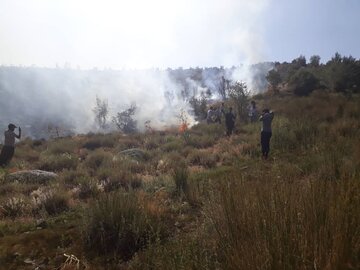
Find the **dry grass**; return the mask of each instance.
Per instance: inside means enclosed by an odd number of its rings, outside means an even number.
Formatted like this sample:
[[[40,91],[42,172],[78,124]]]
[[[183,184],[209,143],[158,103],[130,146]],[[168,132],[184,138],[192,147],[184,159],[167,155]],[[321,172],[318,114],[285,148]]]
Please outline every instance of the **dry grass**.
[[[267,106],[275,111],[269,161],[261,161],[259,143],[260,123],[240,125],[236,134],[229,138],[224,136],[225,126],[199,124],[189,130],[187,138],[180,136],[176,130],[124,136],[117,134],[92,134],[45,142],[26,140],[17,145],[16,155],[10,168],[0,169],[0,183],[6,174],[24,168],[41,168],[57,172],[60,176],[58,182],[39,189],[33,185],[12,183],[0,184],[1,221],[0,226],[0,245],[4,255],[0,255],[0,263],[9,269],[16,267],[20,269],[26,256],[33,258],[29,250],[19,261],[9,252],[4,250],[15,245],[24,245],[23,239],[28,239],[27,246],[36,247],[56,258],[59,242],[66,242],[60,252],[79,255],[80,262],[86,262],[88,269],[327,269],[360,269],[360,181],[360,97],[347,98],[342,96],[315,92],[309,97],[258,97],[259,108]],[[24,232],[34,230],[34,218],[41,217],[51,224],[45,232],[35,232],[42,236],[51,235],[52,245],[29,236],[24,236]],[[129,148],[141,148],[147,157],[138,161],[118,153]],[[72,224],[71,233],[75,235],[71,241],[62,240],[67,222]],[[60,267],[65,261],[61,258],[49,259],[48,268]],[[71,215],[75,210],[82,214]],[[82,231],[84,238],[78,238]]]

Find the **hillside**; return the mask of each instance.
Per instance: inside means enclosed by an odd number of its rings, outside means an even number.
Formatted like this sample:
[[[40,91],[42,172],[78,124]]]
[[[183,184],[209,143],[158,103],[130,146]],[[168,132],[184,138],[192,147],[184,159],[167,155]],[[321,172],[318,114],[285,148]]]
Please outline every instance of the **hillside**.
[[[224,135],[225,125],[201,123],[182,133],[177,130],[156,131],[127,135],[118,133],[81,135],[45,141],[24,139],[17,144],[15,156],[10,166],[0,170],[0,269],[360,269],[360,97],[354,94],[350,97],[337,93],[315,91],[305,98],[288,95],[259,95],[255,97],[259,108],[268,107],[275,111],[269,161],[262,160],[259,145],[260,123],[246,123],[240,118],[236,124],[236,132],[230,139]],[[27,169],[39,169],[57,173],[59,177],[44,184],[34,182],[19,183],[7,181],[7,174]]]

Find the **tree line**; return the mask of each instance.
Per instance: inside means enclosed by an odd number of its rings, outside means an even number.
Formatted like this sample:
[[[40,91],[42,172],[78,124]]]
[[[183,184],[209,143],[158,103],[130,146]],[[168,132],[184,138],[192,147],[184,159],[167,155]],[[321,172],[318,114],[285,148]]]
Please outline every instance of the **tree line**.
[[[342,56],[338,53],[336,53],[330,60],[325,63],[320,62],[320,56],[316,55],[311,56],[309,61],[302,55],[290,62],[282,62],[284,63],[275,62],[273,69],[269,71],[266,77],[269,83],[269,90],[275,93],[282,91],[287,91],[299,96],[307,95],[316,90],[325,90],[333,92],[339,92],[347,94],[360,93],[360,60],[350,56]]]

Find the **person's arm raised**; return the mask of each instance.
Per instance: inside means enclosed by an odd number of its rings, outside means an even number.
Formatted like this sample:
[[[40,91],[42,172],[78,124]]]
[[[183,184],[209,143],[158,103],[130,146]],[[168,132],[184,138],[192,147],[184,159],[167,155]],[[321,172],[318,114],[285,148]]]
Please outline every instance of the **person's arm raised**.
[[[19,139],[21,138],[21,129],[19,126],[19,133],[17,136],[15,133],[15,137]]]

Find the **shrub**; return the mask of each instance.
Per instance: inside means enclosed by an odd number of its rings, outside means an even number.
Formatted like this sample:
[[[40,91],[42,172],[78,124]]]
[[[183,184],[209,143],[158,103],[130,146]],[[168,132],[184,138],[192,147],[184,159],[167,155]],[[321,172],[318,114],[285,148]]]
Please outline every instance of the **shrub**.
[[[64,184],[70,186],[75,186],[82,182],[82,179],[87,177],[88,175],[88,174],[84,169],[80,168],[76,170],[65,170],[63,171],[61,176],[63,181],[64,181]]]
[[[106,147],[113,148],[116,142],[116,136],[111,134],[105,134],[107,135],[99,134],[97,135],[93,135],[89,138],[83,143],[82,147],[90,150],[94,150],[101,147]]]
[[[13,219],[20,216],[26,212],[27,204],[23,198],[19,197],[12,197],[10,198],[9,198],[4,202],[0,205],[0,215],[4,217],[9,217]]]
[[[101,149],[99,149],[95,151],[95,152],[88,155],[85,161],[85,166],[90,169],[94,170],[98,170],[97,169],[105,164],[113,162],[112,161],[112,154]]]
[[[94,179],[86,177],[84,177],[79,179],[79,186],[78,195],[80,199],[86,199],[92,197],[96,197],[100,192],[99,188],[96,181]]]
[[[52,142],[48,144],[48,150],[47,150],[50,154],[57,155],[63,154],[66,153],[72,153],[77,149],[77,145],[76,141],[71,138],[65,138],[61,139],[53,140]]]
[[[175,140],[168,142],[162,145],[161,148],[162,150],[166,152],[179,151],[183,148],[183,142],[180,140]]]
[[[65,169],[76,169],[76,168],[78,164],[78,159],[74,155],[66,153],[62,153],[64,154],[57,155],[53,155],[47,156],[48,155],[43,155],[40,157],[39,168],[43,170],[52,171],[61,171]]]
[[[91,206],[85,211],[85,222],[83,229],[84,243],[87,249],[98,254],[116,254],[115,256],[125,261],[130,259],[139,249],[144,247],[158,238],[164,230],[158,217],[150,215],[148,211],[140,205],[138,200],[134,193],[122,193],[118,192],[103,195],[97,200],[93,202]]]
[[[55,215],[68,210],[69,208],[69,199],[66,193],[54,192],[50,192],[46,194],[46,198],[43,202],[43,206],[46,211],[49,215]]]
[[[195,150],[189,154],[187,158],[189,164],[203,166],[207,168],[212,168],[216,166],[217,158],[216,156],[206,151],[196,150]]]
[[[195,148],[205,148],[213,146],[216,142],[216,138],[211,134],[206,134],[202,136],[194,135],[190,135],[187,141],[187,145],[191,146]]]
[[[132,174],[130,170],[128,170],[120,168],[103,168],[98,172],[98,176],[102,183],[105,192],[108,192],[116,190],[120,188],[124,188],[126,189],[133,188],[133,189],[141,187],[141,179],[140,179]]]
[[[183,193],[186,194],[188,193],[188,179],[189,173],[187,169],[187,168],[182,167],[174,169],[173,177],[175,184],[176,188],[176,192],[179,194]]]
[[[52,190],[48,188],[40,188],[31,193],[31,197],[33,201],[34,206],[33,211],[36,215],[39,211],[44,210],[50,215],[55,215],[65,211],[69,209],[69,198],[65,191],[59,190]]]
[[[256,269],[260,268],[273,269],[300,269],[313,268],[315,263],[317,269],[323,269],[330,265],[335,269],[345,269],[350,265],[357,265],[357,255],[360,249],[356,234],[356,227],[360,219],[360,212],[358,211],[360,182],[354,179],[348,179],[338,182],[309,179],[305,181],[288,182],[268,176],[266,181],[246,181],[238,178],[227,181],[218,185],[218,192],[213,194],[217,199],[212,200],[208,210],[217,235],[219,255],[224,269]]]
[[[158,243],[151,245],[145,250],[138,253],[129,263],[129,270],[141,269],[145,270],[158,269],[170,270],[175,269],[198,269],[209,270],[222,269],[218,262],[218,257],[215,250],[211,245],[211,241],[207,238],[202,239],[197,234],[189,236],[181,237],[169,241],[164,244]]]

